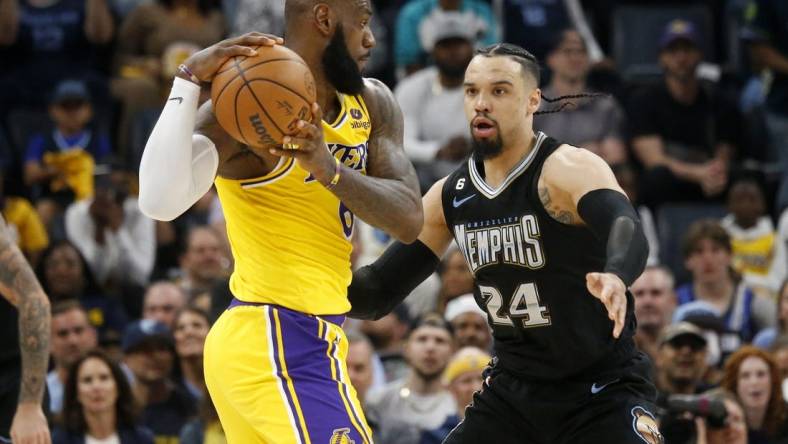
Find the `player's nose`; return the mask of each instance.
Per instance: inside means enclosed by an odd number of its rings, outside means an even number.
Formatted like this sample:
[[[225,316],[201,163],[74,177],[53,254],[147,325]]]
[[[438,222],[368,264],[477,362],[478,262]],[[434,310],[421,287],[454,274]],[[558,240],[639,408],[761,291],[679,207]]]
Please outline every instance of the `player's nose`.
[[[368,49],[373,49],[376,45],[376,40],[373,33],[370,28],[370,30],[365,31],[364,37],[362,41],[363,46]]]

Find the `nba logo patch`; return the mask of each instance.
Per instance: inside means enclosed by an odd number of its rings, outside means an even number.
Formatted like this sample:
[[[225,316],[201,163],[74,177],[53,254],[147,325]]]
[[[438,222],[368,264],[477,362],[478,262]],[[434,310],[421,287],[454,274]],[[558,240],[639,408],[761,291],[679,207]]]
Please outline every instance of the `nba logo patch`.
[[[649,444],[664,444],[664,439],[659,430],[655,419],[653,415],[641,406],[636,406],[630,410],[633,418],[632,427],[636,434],[645,442]]]
[[[350,433],[350,429],[346,427],[345,428],[337,429],[333,430],[332,436],[329,444],[355,444],[355,441],[351,439],[349,435]]]
[[[362,114],[360,110],[355,108],[351,108],[353,109],[350,109],[350,114],[352,118],[356,120],[360,120],[362,118]]]

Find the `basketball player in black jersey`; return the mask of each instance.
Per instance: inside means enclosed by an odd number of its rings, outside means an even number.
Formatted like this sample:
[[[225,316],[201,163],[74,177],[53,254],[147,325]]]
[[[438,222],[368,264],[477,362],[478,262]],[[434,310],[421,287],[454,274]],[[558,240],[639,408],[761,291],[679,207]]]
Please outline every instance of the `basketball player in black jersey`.
[[[644,269],[648,250],[639,219],[606,162],[591,152],[561,143],[532,129],[533,116],[540,104],[538,61],[529,53],[515,45],[499,44],[478,51],[466,71],[464,85],[466,110],[475,151],[467,163],[434,185],[424,197],[425,225],[414,244],[394,244],[374,263],[357,271],[348,292],[354,317],[379,318],[392,309],[437,267],[439,258],[454,238],[474,275],[476,302],[486,311],[495,339],[495,358],[486,372],[485,384],[467,409],[465,419],[448,437],[445,443],[609,443],[626,444],[663,442],[652,413],[656,391],[650,380],[648,359],[633,346],[635,324],[632,295],[626,289]]]

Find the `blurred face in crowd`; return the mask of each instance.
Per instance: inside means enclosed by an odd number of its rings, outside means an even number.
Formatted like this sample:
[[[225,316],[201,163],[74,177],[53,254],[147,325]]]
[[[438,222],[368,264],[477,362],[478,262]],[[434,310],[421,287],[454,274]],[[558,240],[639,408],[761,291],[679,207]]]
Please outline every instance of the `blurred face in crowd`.
[[[153,319],[162,323],[169,327],[173,327],[176,313],[186,304],[186,298],[182,290],[173,283],[165,282],[155,284],[149,288],[145,295],[143,305],[143,319]]]
[[[563,33],[563,38],[558,47],[547,56],[547,64],[552,71],[554,76],[565,82],[573,83],[584,82],[590,68],[590,64],[588,55],[584,41],[578,32],[574,30],[568,30]]]
[[[63,299],[69,297],[80,297],[84,287],[83,272],[83,266],[76,249],[69,245],[64,245],[52,251],[52,252],[46,259],[44,266],[44,272],[50,294],[53,299]]]
[[[174,357],[170,349],[164,343],[157,340],[148,340],[147,342],[127,352],[125,358],[125,362],[138,381],[144,384],[158,383],[169,377],[173,367]]]
[[[451,323],[455,333],[455,337],[458,347],[473,346],[486,351],[490,350],[492,338],[490,330],[485,317],[477,313],[472,313],[462,313],[452,320]]]
[[[669,322],[676,304],[676,300],[672,285],[672,279],[664,270],[657,268],[648,268],[643,273],[630,287],[635,300],[635,314],[638,321],[638,329],[657,333]]]
[[[207,319],[200,314],[187,310],[182,312],[177,318],[175,322],[174,335],[176,347],[176,351],[179,357],[184,358],[203,356],[204,346],[205,340],[210,327]]]
[[[728,202],[729,211],[733,214],[736,220],[737,224],[745,228],[753,227],[761,216],[765,214],[765,204],[764,197],[759,187],[754,182],[737,182],[732,187],[729,193]]]
[[[468,267],[462,254],[459,250],[453,250],[451,254],[445,259],[445,263],[441,275],[441,280],[444,294],[450,299],[464,294],[473,292],[473,276]]]
[[[433,58],[440,73],[451,78],[462,78],[467,67],[473,56],[473,46],[472,42],[464,38],[457,37],[439,40],[435,45],[432,52]]]
[[[90,103],[81,99],[69,99],[58,103],[52,104],[49,109],[52,118],[60,130],[67,133],[71,133],[80,131],[89,123],[93,116],[93,109]]]
[[[385,349],[401,341],[407,333],[407,326],[401,322],[394,313],[390,313],[376,321],[364,320],[361,325],[361,330],[370,340],[376,349]]]
[[[659,349],[657,357],[657,366],[669,383],[678,386],[694,385],[700,382],[707,368],[706,359],[706,347],[701,340],[691,335],[681,335],[662,345]]]
[[[78,360],[82,355],[97,346],[97,338],[96,331],[88,321],[87,315],[83,310],[75,308],[53,316],[51,322],[52,354],[56,364],[61,367],[68,367]]]
[[[474,393],[482,389],[482,383],[483,379],[480,371],[469,371],[461,374],[451,381],[448,388],[456,400],[458,407],[462,410],[471,403]]]
[[[221,247],[221,243],[217,235],[210,228],[196,228],[189,234],[188,246],[187,250],[181,259],[181,266],[188,273],[190,277],[199,281],[210,281],[221,277],[223,259]]]
[[[699,240],[685,261],[686,268],[691,271],[694,281],[701,284],[705,284],[730,279],[729,270],[732,258],[730,251],[718,243],[708,238],[704,238]]]
[[[117,385],[110,368],[105,362],[100,359],[91,357],[85,360],[80,366],[78,370],[77,381],[77,399],[86,414],[96,414],[114,410],[118,397],[118,390]]]
[[[768,363],[759,357],[755,356],[750,356],[741,363],[738,373],[737,395],[746,411],[748,409],[766,408],[769,402],[771,395],[771,380],[770,371]]]
[[[372,365],[373,351],[371,345],[365,341],[355,341],[350,343],[348,349],[347,362],[348,374],[352,384],[358,395],[359,400],[363,403],[367,392],[373,381],[373,369]]]
[[[727,411],[726,426],[720,429],[716,429],[707,427],[707,431],[706,435],[708,444],[747,444],[747,427],[743,410],[737,403],[728,399],[724,399],[724,403]]]
[[[667,46],[660,54],[659,58],[666,75],[680,81],[686,82],[695,78],[695,74],[697,67],[701,60],[702,54],[695,44],[687,40],[679,39]]]
[[[447,365],[453,351],[452,338],[449,332],[443,328],[427,325],[423,325],[414,330],[411,334],[406,345],[405,354],[407,361],[418,376],[426,380],[432,380],[439,377],[442,373]]]

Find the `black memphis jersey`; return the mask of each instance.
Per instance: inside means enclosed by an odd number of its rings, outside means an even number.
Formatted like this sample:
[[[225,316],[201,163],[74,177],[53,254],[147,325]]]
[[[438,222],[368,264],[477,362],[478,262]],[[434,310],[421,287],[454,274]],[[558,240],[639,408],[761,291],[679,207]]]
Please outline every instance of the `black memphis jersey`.
[[[613,325],[603,304],[587,291],[586,274],[592,271],[602,271],[606,260],[605,246],[587,228],[562,224],[548,215],[538,196],[537,183],[544,160],[562,144],[538,131],[535,147],[511,172],[497,190],[484,183],[483,163],[471,159],[448,177],[442,189],[442,203],[447,225],[475,278],[475,298],[480,307],[486,311],[495,338],[495,353],[502,368],[525,377],[542,380],[556,380],[613,366],[630,356],[634,348],[633,339],[634,321],[632,296],[628,294],[627,319],[620,340],[615,340],[612,335]]]

